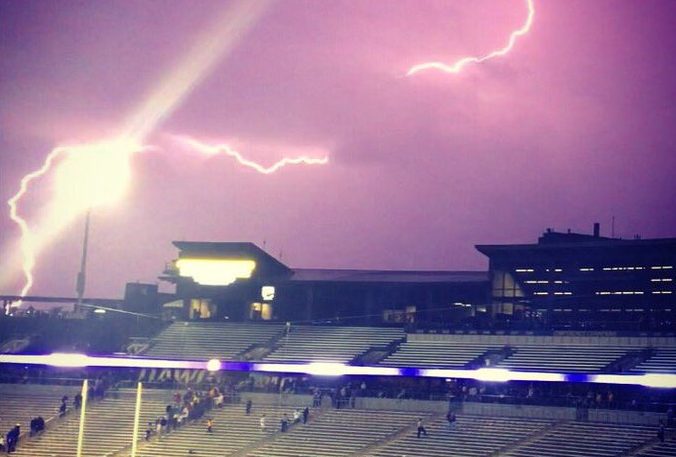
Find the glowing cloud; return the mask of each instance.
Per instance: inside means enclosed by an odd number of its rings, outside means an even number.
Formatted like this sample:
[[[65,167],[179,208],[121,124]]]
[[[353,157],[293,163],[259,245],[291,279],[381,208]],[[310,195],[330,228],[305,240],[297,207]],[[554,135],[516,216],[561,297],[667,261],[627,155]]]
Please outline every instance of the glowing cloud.
[[[264,166],[256,162],[246,158],[240,153],[228,145],[222,144],[210,145],[184,135],[172,135],[173,140],[185,147],[207,155],[213,155],[224,154],[235,159],[240,165],[251,168],[260,173],[265,174],[271,174],[277,171],[281,168],[287,165],[323,165],[328,163],[328,156],[317,158],[301,155],[294,157],[285,157],[269,166]]]
[[[470,64],[475,64],[508,54],[514,46],[518,38],[528,33],[532,25],[535,12],[534,4],[533,0],[526,0],[528,12],[525,22],[520,28],[511,33],[505,46],[482,56],[470,56],[464,57],[451,64],[447,64],[442,62],[428,62],[415,65],[410,68],[406,75],[410,76],[422,71],[433,69],[448,73],[457,74],[465,67]]]

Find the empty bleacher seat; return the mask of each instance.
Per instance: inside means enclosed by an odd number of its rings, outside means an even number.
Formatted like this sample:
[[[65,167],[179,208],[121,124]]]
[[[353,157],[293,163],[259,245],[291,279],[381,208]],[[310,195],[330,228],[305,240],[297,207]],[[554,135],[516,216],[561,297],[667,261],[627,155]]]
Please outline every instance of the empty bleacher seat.
[[[632,347],[599,346],[591,345],[568,345],[526,344],[511,348],[516,351],[498,364],[498,367],[519,370],[581,372],[596,372],[600,371],[613,362],[621,358],[628,352],[637,349]]]
[[[654,427],[592,423],[566,422],[548,431],[541,436],[504,454],[510,457],[538,457],[542,456],[555,457],[613,457],[623,455],[650,439],[654,437]]]
[[[647,360],[641,363],[632,370],[647,373],[676,373],[676,347],[659,347],[655,349],[655,354]]]
[[[276,335],[281,332],[283,326],[274,324],[236,323],[197,322],[178,322],[171,325],[156,337],[151,348],[143,355],[151,358],[194,359],[206,360],[214,358],[225,360],[234,360],[254,344],[266,344]]]
[[[402,329],[398,328],[355,327],[304,326],[292,326],[289,334],[279,340],[280,347],[263,359],[267,361],[302,362],[302,361],[337,362],[344,363],[348,362],[372,348],[386,346],[396,340],[403,339],[405,335]]]
[[[434,340],[432,341],[409,341],[402,344],[398,350],[381,362],[381,365],[427,368],[463,368],[468,364],[482,355],[489,350],[497,350],[501,347],[489,343],[473,342],[460,343],[455,341]]]

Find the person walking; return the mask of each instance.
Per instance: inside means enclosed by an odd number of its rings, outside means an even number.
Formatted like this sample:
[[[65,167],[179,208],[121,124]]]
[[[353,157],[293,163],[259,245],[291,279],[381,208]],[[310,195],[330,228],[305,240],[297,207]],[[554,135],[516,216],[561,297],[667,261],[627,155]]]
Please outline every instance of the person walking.
[[[259,421],[261,432],[265,432],[266,430],[266,415],[264,414],[260,417]]]
[[[425,428],[424,427],[422,418],[419,418],[417,422],[417,438],[419,438],[422,436],[420,435],[428,436],[428,435]]]

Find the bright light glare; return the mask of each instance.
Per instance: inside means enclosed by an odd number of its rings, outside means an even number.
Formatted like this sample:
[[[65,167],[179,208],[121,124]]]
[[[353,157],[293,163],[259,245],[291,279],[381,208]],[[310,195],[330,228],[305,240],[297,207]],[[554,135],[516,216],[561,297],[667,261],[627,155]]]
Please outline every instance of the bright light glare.
[[[129,357],[104,357],[88,356],[81,354],[54,353],[50,355],[28,355],[0,354],[0,363],[31,365],[49,365],[61,367],[84,367],[88,366],[142,368],[167,368],[220,370],[307,374],[319,376],[365,375],[370,376],[411,376],[407,374],[415,370],[417,377],[474,379],[487,382],[532,381],[562,382],[566,381],[567,373],[509,371],[505,369],[483,368],[474,370],[458,369],[419,369],[392,367],[355,366],[336,362],[286,363],[221,362],[216,359],[205,361],[172,360]],[[574,377],[570,382],[585,382],[622,385],[641,385],[654,388],[676,388],[676,374],[667,374],[650,373],[637,375],[631,374],[584,374]]]
[[[621,375],[605,374],[593,375],[591,378],[591,382],[597,383],[620,384],[639,385],[656,388],[676,388],[676,374],[646,373],[647,374],[631,375]]]
[[[196,282],[202,285],[215,286],[225,286],[233,283],[238,279],[249,279],[256,266],[256,262],[252,260],[226,259],[208,259],[186,258],[181,258],[176,261],[176,267],[178,268],[180,276],[191,278]]]
[[[45,363],[52,366],[59,367],[86,367],[90,363],[88,356],[82,354],[74,353],[53,353],[47,357]]]
[[[206,369],[211,372],[215,372],[220,370],[221,368],[221,362],[217,359],[210,359],[207,363],[206,365]]]
[[[130,162],[132,153],[139,151],[141,147],[130,142],[118,140],[114,141],[70,148],[64,159],[59,165],[55,173],[54,190],[54,196],[61,204],[70,206],[72,212],[80,213],[88,209],[110,204],[121,200],[128,189],[131,177]]]

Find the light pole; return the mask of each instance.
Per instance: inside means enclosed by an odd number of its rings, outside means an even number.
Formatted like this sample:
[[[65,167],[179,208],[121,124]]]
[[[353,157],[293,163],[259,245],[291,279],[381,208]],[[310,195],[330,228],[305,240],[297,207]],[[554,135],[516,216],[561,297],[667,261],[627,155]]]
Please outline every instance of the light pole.
[[[80,270],[77,276],[76,286],[77,298],[77,302],[75,308],[75,313],[80,312],[86,283],[86,266],[88,245],[89,231],[91,208],[87,210],[85,224],[83,243],[82,250],[82,254]]]

